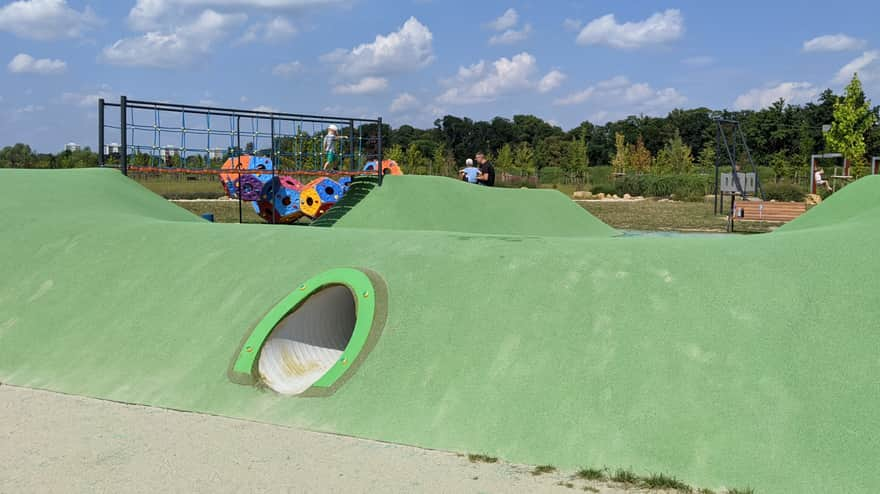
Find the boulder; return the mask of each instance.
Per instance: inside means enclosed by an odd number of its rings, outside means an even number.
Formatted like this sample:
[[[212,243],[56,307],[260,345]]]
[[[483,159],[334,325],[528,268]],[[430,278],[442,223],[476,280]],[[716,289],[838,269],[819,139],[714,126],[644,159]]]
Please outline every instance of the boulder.
[[[606,196],[605,195],[604,193],[599,193],[596,197],[600,200],[604,200]]]
[[[632,198],[633,197],[629,194],[627,193],[623,195],[623,199],[626,200],[631,200]]]
[[[808,194],[805,199],[806,204],[811,206],[821,204],[822,200],[821,196],[817,194]]]
[[[587,191],[575,191],[573,194],[573,198],[576,199],[588,199],[592,196],[591,192]]]

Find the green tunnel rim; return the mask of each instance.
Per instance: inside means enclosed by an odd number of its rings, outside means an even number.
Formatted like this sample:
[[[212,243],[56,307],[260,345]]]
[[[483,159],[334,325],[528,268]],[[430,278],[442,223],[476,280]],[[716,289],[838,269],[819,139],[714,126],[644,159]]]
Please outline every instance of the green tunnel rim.
[[[344,286],[348,288],[355,302],[356,322],[349,342],[337,361],[311,388],[330,388],[354,365],[368,341],[376,312],[376,290],[371,280],[364,272],[350,268],[339,268],[320,273],[300,285],[271,309],[256,325],[242,346],[231,370],[237,382],[260,382],[257,365],[262,347],[277,324],[297,308],[310,297],[323,289],[332,286]]]

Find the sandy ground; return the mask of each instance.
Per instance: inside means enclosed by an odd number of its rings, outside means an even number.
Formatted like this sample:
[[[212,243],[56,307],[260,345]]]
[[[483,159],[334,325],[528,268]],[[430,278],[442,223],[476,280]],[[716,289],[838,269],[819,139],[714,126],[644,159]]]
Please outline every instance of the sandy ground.
[[[433,492],[466,493],[600,492],[604,493],[643,492],[571,479],[571,472],[532,476],[530,465],[471,463],[466,456],[212,416],[117,403],[10,386],[0,384],[0,493],[61,492],[340,492]]]

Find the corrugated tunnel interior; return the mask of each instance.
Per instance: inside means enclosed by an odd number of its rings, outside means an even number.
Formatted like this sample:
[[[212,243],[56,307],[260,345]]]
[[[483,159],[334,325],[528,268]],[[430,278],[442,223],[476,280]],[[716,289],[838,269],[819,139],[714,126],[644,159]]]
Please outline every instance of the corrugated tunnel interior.
[[[300,305],[276,324],[262,347],[258,362],[258,372],[261,380],[271,389],[284,395],[297,395],[307,390],[339,362],[352,337],[357,320],[357,308],[353,293],[348,287],[341,285],[330,285],[312,294]]]

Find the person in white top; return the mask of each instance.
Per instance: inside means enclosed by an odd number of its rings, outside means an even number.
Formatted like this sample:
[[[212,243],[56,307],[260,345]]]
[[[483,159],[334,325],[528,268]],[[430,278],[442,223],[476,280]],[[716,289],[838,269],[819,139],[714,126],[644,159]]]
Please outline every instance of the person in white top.
[[[336,141],[347,137],[338,135],[338,127],[334,124],[329,125],[327,133],[324,138],[322,149],[326,156],[326,159],[323,168],[325,170],[332,165],[334,170],[335,170],[339,161],[339,157],[336,152]]]
[[[472,159],[466,159],[466,167],[458,172],[462,180],[466,181],[472,184],[477,184],[477,177],[480,171],[479,168],[476,168]]]
[[[814,174],[815,183],[817,187],[824,185],[827,191],[833,191],[828,181],[824,179],[824,171],[821,167],[817,168]]]

